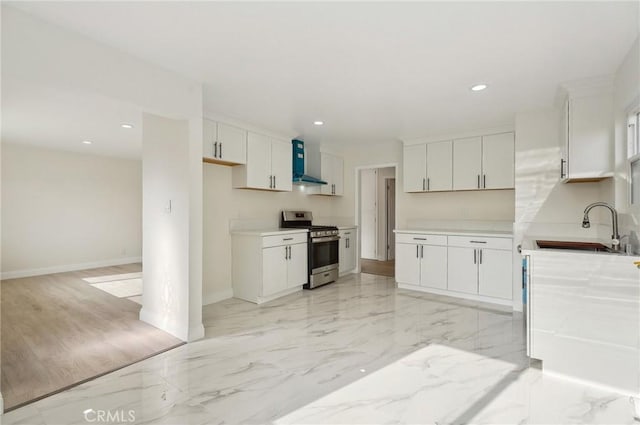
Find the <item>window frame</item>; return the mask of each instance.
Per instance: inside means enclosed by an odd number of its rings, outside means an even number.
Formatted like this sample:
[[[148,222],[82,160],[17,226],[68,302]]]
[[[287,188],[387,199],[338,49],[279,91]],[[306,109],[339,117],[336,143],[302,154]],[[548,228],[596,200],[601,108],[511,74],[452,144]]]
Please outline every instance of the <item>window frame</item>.
[[[634,188],[632,172],[632,164],[640,160],[640,100],[636,100],[631,107],[627,110],[625,126],[626,130],[626,147],[627,152],[626,156],[627,184],[627,204],[631,212],[640,211],[640,199],[634,201],[633,196],[633,190]],[[633,125],[633,131],[628,130]]]

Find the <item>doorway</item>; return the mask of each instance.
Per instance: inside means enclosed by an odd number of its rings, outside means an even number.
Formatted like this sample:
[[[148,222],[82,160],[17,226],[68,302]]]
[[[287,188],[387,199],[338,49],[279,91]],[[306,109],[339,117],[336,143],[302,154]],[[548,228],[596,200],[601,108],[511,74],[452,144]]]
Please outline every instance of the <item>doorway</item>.
[[[396,166],[378,166],[380,167],[363,168],[358,171],[359,175],[358,199],[361,247],[360,270],[365,273],[393,277],[395,273],[395,236],[394,238],[396,204],[395,200],[396,184]]]

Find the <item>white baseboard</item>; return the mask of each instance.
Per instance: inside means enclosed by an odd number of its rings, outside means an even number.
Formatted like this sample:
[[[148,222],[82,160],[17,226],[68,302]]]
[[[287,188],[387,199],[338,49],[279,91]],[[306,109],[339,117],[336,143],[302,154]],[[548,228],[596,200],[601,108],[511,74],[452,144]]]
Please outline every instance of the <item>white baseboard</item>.
[[[228,299],[233,297],[233,292],[232,287],[224,290],[220,291],[209,292],[203,295],[203,306],[215,303],[224,300]]]
[[[0,415],[3,415],[4,413],[4,404],[2,394],[0,391]]]
[[[188,341],[188,329],[180,329],[174,321],[170,322],[165,319],[165,321],[158,313],[152,312],[147,309],[143,306],[140,311],[139,318],[142,321],[170,334],[183,341]]]
[[[36,276],[49,274],[67,272],[102,267],[112,266],[142,262],[142,257],[127,257],[125,258],[121,258],[74,264],[54,266],[49,267],[2,272],[0,276],[2,280]]]

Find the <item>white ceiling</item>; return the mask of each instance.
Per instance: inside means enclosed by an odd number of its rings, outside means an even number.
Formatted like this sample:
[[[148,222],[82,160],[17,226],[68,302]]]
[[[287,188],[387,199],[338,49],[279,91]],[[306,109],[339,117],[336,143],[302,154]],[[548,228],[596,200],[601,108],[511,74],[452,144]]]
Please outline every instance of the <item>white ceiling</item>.
[[[639,33],[638,2],[603,2],[452,2],[448,3],[290,2],[285,3],[157,2],[32,2],[10,3],[15,7],[204,83],[205,109],[275,131],[302,136],[305,140],[325,143],[378,142],[512,124],[515,112],[550,106],[560,82],[614,73]],[[17,133],[31,131],[24,127],[29,108],[14,113],[23,119],[13,130]],[[77,104],[61,99],[57,103],[58,113],[73,112]],[[485,92],[470,92],[469,87],[481,81],[490,85]],[[324,127],[312,126],[313,120],[324,120]]]

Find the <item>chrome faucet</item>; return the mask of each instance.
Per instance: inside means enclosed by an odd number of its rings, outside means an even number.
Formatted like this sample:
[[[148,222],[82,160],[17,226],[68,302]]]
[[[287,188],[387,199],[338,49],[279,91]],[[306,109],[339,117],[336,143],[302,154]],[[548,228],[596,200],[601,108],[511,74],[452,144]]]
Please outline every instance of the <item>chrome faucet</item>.
[[[600,206],[604,207],[610,210],[612,217],[612,225],[613,229],[612,240],[612,250],[617,252],[620,248],[620,236],[618,232],[618,217],[616,209],[612,206],[607,203],[603,202],[597,202],[590,204],[585,208],[584,213],[582,224],[583,228],[590,228],[590,223],[588,215],[592,208]]]

